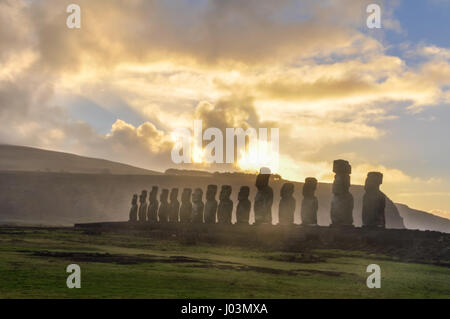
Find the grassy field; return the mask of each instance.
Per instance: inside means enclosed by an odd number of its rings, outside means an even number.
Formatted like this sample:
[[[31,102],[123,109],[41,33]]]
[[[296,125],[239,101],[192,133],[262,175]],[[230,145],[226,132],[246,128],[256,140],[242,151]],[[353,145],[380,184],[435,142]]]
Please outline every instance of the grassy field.
[[[0,298],[450,298],[450,267],[400,262],[386,256],[369,254],[357,251],[317,250],[300,253],[292,253],[205,244],[188,245],[179,243],[175,240],[159,240],[148,237],[107,233],[91,235],[71,229],[22,228],[0,227]],[[381,289],[369,289],[366,285],[366,266],[374,263],[381,266]],[[66,284],[66,266],[73,263],[81,267],[81,289],[67,289]]]

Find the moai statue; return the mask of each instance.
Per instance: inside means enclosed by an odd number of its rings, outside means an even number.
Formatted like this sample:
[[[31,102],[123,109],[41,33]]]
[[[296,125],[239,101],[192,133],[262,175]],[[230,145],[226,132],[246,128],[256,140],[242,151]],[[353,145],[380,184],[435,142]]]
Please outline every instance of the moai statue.
[[[156,223],[158,220],[158,215],[159,203],[157,198],[158,188],[157,186],[153,186],[151,191],[149,195],[149,204],[147,216],[148,217],[148,221]]]
[[[284,183],[280,191],[281,198],[279,204],[279,224],[284,225],[294,224],[294,214],[296,205],[296,201],[293,196],[294,190],[294,185],[291,183]]]
[[[131,202],[132,206],[130,210],[129,217],[129,221],[134,222],[136,222],[138,217],[138,204],[137,206],[138,195],[136,194],[134,194]]]
[[[335,226],[341,225],[342,226],[349,226],[353,225],[353,215],[352,215],[354,204],[353,196],[349,191],[350,186],[350,182],[351,166],[347,161],[343,160],[335,160],[333,164],[333,171],[336,175],[333,183],[332,190],[334,195],[331,204],[331,217],[332,225]]]
[[[170,202],[169,221],[172,222],[178,222],[179,220],[179,216],[180,204],[178,200],[178,188],[174,188],[171,190],[170,197]]]
[[[181,196],[180,217],[180,222],[183,223],[189,223],[191,222],[192,214],[192,208],[193,208],[191,200],[192,189],[188,188],[184,188]]]
[[[205,223],[216,223],[216,218],[218,203],[216,199],[217,189],[218,189],[217,185],[208,185],[207,187],[206,196],[205,211],[204,213]]]
[[[248,199],[250,191],[249,187],[247,186],[242,186],[238,194],[238,202],[239,200],[236,210],[236,216],[237,224],[249,224],[249,218],[250,214],[251,204],[250,200]]]
[[[204,204],[202,200],[203,193],[202,189],[198,188],[197,187],[192,195],[192,222],[195,223],[203,223]]]
[[[266,223],[271,223],[272,221],[271,211],[273,202],[273,192],[272,188],[268,185],[271,173],[269,168],[261,168],[260,173],[257,177],[256,182],[256,186],[258,191],[255,197],[254,207],[255,219],[255,225]]]
[[[168,218],[170,207],[168,200],[169,194],[169,190],[167,189],[163,189],[160,196],[160,204],[158,212],[159,222],[163,223],[167,223],[168,222]]]
[[[140,203],[139,210],[139,220],[140,222],[144,222],[146,221],[147,213],[147,191],[145,190],[143,190],[139,198]]]
[[[318,200],[315,195],[315,191],[317,187],[317,179],[310,177],[305,179],[305,183],[304,184],[302,194],[303,192],[303,198],[301,208],[301,213],[302,225],[317,225]]]
[[[379,189],[383,179],[383,174],[378,172],[369,172],[366,179],[365,184],[365,193],[363,197],[362,220],[363,226],[385,228],[385,214],[386,198],[384,194]]]
[[[218,222],[222,224],[231,224],[232,216],[233,205],[233,201],[229,198],[232,192],[232,187],[229,185],[223,185],[221,189],[220,196],[219,195],[220,200],[218,208]]]

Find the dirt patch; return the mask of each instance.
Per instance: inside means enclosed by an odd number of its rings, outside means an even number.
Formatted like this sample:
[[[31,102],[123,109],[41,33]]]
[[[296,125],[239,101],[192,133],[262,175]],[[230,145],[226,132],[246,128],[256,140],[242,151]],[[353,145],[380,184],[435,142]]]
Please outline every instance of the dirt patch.
[[[11,230],[7,229],[3,229],[1,230],[0,231],[0,235],[16,235],[23,236],[27,234],[25,231]]]
[[[187,263],[188,267],[195,268],[230,270],[239,271],[251,271],[268,274],[293,276],[304,275],[323,275],[327,276],[338,277],[342,275],[340,272],[302,269],[303,270],[288,270],[266,267],[251,266],[237,263],[221,262],[217,262],[205,259],[198,259],[179,255],[167,256],[169,257],[142,254],[138,255],[126,255],[103,253],[73,252],[49,251],[20,251],[31,254],[32,256],[50,258],[61,258],[76,262],[88,262],[111,263],[126,265],[145,263]],[[287,259],[290,261],[302,260],[297,253],[292,259],[287,255],[282,255],[281,259]],[[318,258],[308,256],[307,260],[314,259],[317,263]]]
[[[339,277],[343,275],[345,273],[340,272],[330,271],[317,270],[310,269],[306,270],[299,270],[295,272],[303,274],[322,275],[335,277]]]
[[[154,263],[158,262],[163,263],[199,263],[203,262],[202,260],[181,256],[172,256],[166,257],[151,255],[134,255],[136,256],[104,253],[71,252],[40,251],[32,252],[31,255],[40,257],[53,258],[60,258],[67,259],[78,262],[89,262],[112,263],[130,265],[128,264],[150,263]]]
[[[301,269],[303,270],[287,270],[265,267],[252,266],[244,265],[227,265],[210,263],[208,264],[204,264],[194,265],[188,266],[194,268],[214,268],[223,270],[246,271],[252,271],[260,273],[279,275],[286,275],[291,276],[306,275],[304,274],[312,275],[316,274],[328,276],[338,277],[344,274],[340,272],[328,271]]]
[[[298,263],[313,263],[326,262],[326,260],[323,256],[315,255],[317,254],[305,253],[294,253],[292,254],[288,254],[272,255],[267,257],[267,259],[277,261],[287,262]]]

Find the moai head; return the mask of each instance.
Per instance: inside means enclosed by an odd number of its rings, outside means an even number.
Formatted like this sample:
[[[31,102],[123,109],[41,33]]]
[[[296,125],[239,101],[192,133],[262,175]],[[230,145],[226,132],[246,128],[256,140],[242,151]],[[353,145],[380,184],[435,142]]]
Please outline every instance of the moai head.
[[[218,186],[216,185],[208,185],[207,188],[206,195],[206,199],[209,200],[215,200],[216,194],[217,194]]]
[[[162,202],[166,202],[168,201],[169,191],[168,189],[163,189],[160,195],[160,201]]]
[[[191,199],[192,189],[188,188],[184,188],[182,193],[181,200],[182,202],[186,203],[191,201]]]
[[[198,188],[196,188],[192,195],[192,202],[201,202],[202,200],[203,193],[202,189]]]
[[[282,187],[281,186],[280,194],[282,198],[292,197],[291,196],[293,195],[294,191],[294,185],[291,183],[284,183]]]
[[[238,194],[238,200],[244,200],[248,199],[250,191],[250,188],[247,186],[242,186]]]
[[[132,199],[132,203],[133,207],[135,205],[137,205],[138,195],[136,194],[134,194]]]
[[[314,196],[315,191],[317,187],[317,180],[316,178],[308,177],[310,178],[306,178],[305,181],[302,192],[304,197],[310,197]]]
[[[151,201],[155,201],[157,199],[158,187],[159,186],[153,186],[149,196],[149,200]]]
[[[178,188],[172,188],[170,195],[170,198],[171,202],[176,201],[178,197]]]
[[[333,193],[336,194],[343,194],[348,192],[350,185],[350,181],[351,167],[348,161],[342,160],[335,160],[333,164],[333,171],[336,175],[333,184]]]
[[[232,191],[232,187],[229,185],[222,185],[221,191],[220,194],[220,200],[225,200],[229,199],[230,196]]]
[[[344,174],[348,175],[351,174],[351,166],[348,161],[344,160],[335,160],[333,163],[333,172],[336,174]]]
[[[379,172],[369,172],[366,179],[365,184],[365,190],[368,191],[374,191],[379,190],[380,185],[382,184],[383,178],[383,174]]]
[[[265,167],[260,168],[260,172],[256,179],[256,183],[255,184],[258,189],[259,190],[263,189],[268,186],[269,181],[271,173],[270,169]]]
[[[145,203],[147,198],[147,192],[146,190],[142,190],[140,197],[140,201],[141,203]]]

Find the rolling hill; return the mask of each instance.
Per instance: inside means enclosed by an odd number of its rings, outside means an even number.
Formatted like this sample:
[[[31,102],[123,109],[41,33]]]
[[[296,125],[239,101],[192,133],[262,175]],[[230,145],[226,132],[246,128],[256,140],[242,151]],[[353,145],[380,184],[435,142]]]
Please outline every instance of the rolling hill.
[[[410,208],[406,205],[397,203],[395,204],[398,209],[400,214],[403,218],[404,222],[406,228],[412,229],[425,230],[434,230],[449,233],[450,225],[450,220],[422,211]]]
[[[91,174],[142,175],[154,175],[162,173],[102,159],[90,158],[67,153],[51,151],[28,147],[9,145],[0,145],[0,171],[13,171],[46,172],[75,173]]]

